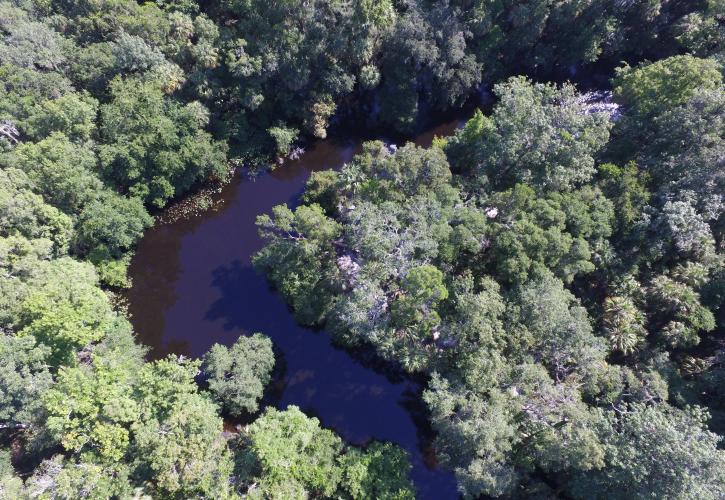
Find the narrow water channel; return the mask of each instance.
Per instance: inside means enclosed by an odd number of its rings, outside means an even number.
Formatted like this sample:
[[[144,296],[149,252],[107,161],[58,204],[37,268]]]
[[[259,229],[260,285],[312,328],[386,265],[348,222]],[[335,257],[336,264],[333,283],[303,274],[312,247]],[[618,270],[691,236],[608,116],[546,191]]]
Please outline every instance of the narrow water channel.
[[[217,195],[218,207],[190,219],[156,225],[147,231],[140,243],[130,269],[133,285],[128,294],[131,320],[143,343],[152,348],[151,357],[156,358],[172,353],[200,357],[213,343],[232,344],[239,335],[261,332],[273,339],[282,375],[275,391],[274,404],[280,409],[295,404],[308,414],[319,418],[323,426],[334,429],[348,442],[362,445],[373,439],[392,441],[410,452],[413,465],[412,478],[418,489],[418,498],[442,500],[457,497],[454,475],[436,467],[430,448],[430,433],[420,395],[422,388],[419,382],[389,373],[360,356],[335,347],[327,333],[298,326],[284,302],[269,286],[265,278],[253,269],[250,257],[263,246],[255,226],[256,215],[269,212],[278,203],[295,206],[311,171],[338,168],[353,157],[360,147],[359,141],[343,142],[328,140],[316,143],[298,159],[253,180],[238,176]],[[456,120],[436,127],[415,138],[417,144],[428,147],[434,135],[450,135],[462,121]]]

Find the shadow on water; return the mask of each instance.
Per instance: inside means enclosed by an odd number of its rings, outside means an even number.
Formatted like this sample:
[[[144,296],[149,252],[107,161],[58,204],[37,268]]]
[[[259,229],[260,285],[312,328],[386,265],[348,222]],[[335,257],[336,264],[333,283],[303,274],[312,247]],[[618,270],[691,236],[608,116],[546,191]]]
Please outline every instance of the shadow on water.
[[[295,205],[311,171],[338,168],[359,150],[360,142],[327,140],[314,143],[301,158],[251,180],[238,176],[217,195],[217,208],[192,219],[160,224],[150,229],[140,243],[130,269],[133,285],[128,295],[131,320],[142,341],[153,349],[150,356],[155,359],[173,353],[200,357],[213,343],[232,344],[238,336],[262,331],[274,341],[277,360],[275,381],[265,397],[266,402],[280,408],[295,404],[308,414],[318,417],[324,426],[336,430],[347,442],[363,445],[374,439],[392,441],[409,451],[413,466],[411,476],[417,486],[419,498],[444,499],[457,497],[453,475],[436,467],[431,448],[432,434],[421,397],[424,381],[403,375],[394,367],[381,361],[369,350],[345,350],[335,346],[327,333],[299,326],[285,303],[251,264],[251,256],[262,247],[255,225],[256,215],[269,212],[274,205],[284,203]],[[427,146],[435,135],[448,135],[462,122],[455,120],[428,131],[417,138],[416,143]]]

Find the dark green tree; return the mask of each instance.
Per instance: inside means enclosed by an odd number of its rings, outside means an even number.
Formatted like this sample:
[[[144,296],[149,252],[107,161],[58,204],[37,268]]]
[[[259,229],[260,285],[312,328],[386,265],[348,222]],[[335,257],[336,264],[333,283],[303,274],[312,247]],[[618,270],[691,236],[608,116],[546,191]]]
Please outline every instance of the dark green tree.
[[[210,391],[226,412],[233,416],[238,417],[246,413],[253,413],[257,411],[259,402],[263,395],[265,387],[269,382],[274,364],[274,356],[271,340],[258,332],[249,337],[242,336],[229,348],[215,343],[205,355],[201,369],[207,378]]]

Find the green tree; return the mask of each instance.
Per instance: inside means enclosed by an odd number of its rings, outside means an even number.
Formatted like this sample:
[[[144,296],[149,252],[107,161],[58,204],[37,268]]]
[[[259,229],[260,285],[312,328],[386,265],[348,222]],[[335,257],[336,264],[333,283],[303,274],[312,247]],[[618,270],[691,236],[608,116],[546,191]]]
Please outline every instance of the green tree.
[[[450,137],[446,139],[444,150],[452,168],[458,173],[470,174],[476,171],[479,166],[479,143],[482,137],[486,135],[494,132],[494,123],[492,119],[486,116],[480,109],[476,109],[472,117],[468,119],[462,128],[458,130]]]
[[[144,230],[152,225],[152,219],[138,198],[127,198],[108,190],[104,190],[97,193],[95,199],[86,205],[78,215],[77,228],[74,242],[77,251],[82,254],[87,254],[94,251],[99,252],[102,256],[106,254],[111,258],[119,258],[123,253],[132,249],[136,242],[142,235]]]
[[[110,83],[110,102],[101,106],[100,134],[103,142],[99,147],[99,156],[103,174],[114,185],[161,208],[173,197],[183,194],[195,183],[215,176],[222,178],[226,175],[226,146],[222,143],[213,141],[208,133],[203,130],[208,121],[208,112],[199,102],[183,105],[165,95],[155,82],[146,82],[131,78],[117,79]]]
[[[189,393],[178,396],[161,419],[151,418],[134,426],[133,454],[138,464],[137,474],[144,479],[150,481],[159,496],[186,498],[200,496],[211,498],[225,498],[230,496],[231,486],[230,479],[233,467],[226,441],[222,435],[223,423],[217,412],[217,406],[202,394]]]
[[[55,98],[60,99],[69,94],[74,92],[71,82],[64,75],[54,72],[43,72],[4,63],[0,67],[0,79],[5,91],[0,97],[0,117],[15,125],[21,133],[32,134],[33,127],[28,123],[30,115],[37,115],[40,107],[40,114],[45,116],[43,103],[48,103]],[[63,99],[66,104],[74,99]],[[7,137],[3,137],[3,142],[8,143]]]
[[[257,474],[254,479],[264,496],[277,496],[295,492],[295,496],[302,495],[317,495],[332,496],[337,490],[343,472],[336,460],[342,449],[341,440],[332,431],[321,428],[317,419],[308,417],[295,406],[289,406],[285,412],[270,408],[246,429],[241,450],[246,463],[253,464]]]
[[[564,288],[562,281],[547,273],[540,278],[529,281],[518,290],[512,305],[511,313],[515,319],[521,322],[524,330],[517,332],[515,342],[520,344],[514,347],[531,353],[549,368],[555,380],[560,381],[577,369],[586,372],[592,364],[602,360],[606,352],[601,338],[594,336],[587,312],[570,292]]]
[[[371,141],[363,144],[363,150],[341,171],[343,192],[353,197],[358,193],[371,201],[381,201],[385,199],[400,201],[406,196],[439,191],[451,181],[451,173],[444,153],[436,148],[425,149],[409,143],[392,153],[381,141]],[[355,184],[350,185],[346,177],[352,177],[355,172],[358,178]]]
[[[298,137],[299,131],[293,128],[281,126],[277,126],[267,129],[268,134],[271,136],[275,143],[276,149],[276,153],[279,155],[286,155],[290,152],[291,147]]]
[[[453,281],[451,288],[451,296],[449,300],[451,307],[444,323],[438,343],[446,347],[444,353],[447,363],[440,369],[450,369],[464,378],[475,377],[477,373],[483,373],[476,366],[484,359],[505,348],[506,336],[503,319],[506,306],[499,284],[490,277],[475,280],[472,273],[468,271]]]
[[[53,243],[55,255],[61,255],[67,251],[69,239],[71,235],[72,223],[71,219],[54,207],[44,202],[42,197],[32,192],[32,185],[30,180],[24,172],[14,168],[5,168],[0,170],[0,236],[22,236],[29,239],[46,239]]]
[[[391,317],[395,325],[404,330],[408,330],[422,341],[434,333],[441,320],[436,308],[437,304],[448,297],[448,292],[443,283],[443,273],[434,266],[430,265],[423,265],[411,269],[403,280],[401,288],[402,294],[392,305]]]
[[[101,463],[111,464],[122,461],[125,457],[130,443],[130,426],[139,419],[140,406],[133,396],[133,387],[142,362],[141,358],[130,358],[117,351],[112,355],[92,356],[92,365],[83,364],[75,367],[64,367],[59,370],[56,385],[45,393],[43,400],[48,413],[47,428],[67,451]]]
[[[688,285],[666,276],[660,275],[653,279],[648,291],[648,302],[653,314],[655,327],[659,330],[658,337],[666,343],[673,347],[693,346],[700,342],[699,333],[712,331],[716,326],[713,314],[709,309],[701,304],[699,294]]]
[[[225,411],[234,416],[238,417],[246,413],[253,413],[257,411],[259,402],[263,395],[265,387],[269,382],[274,364],[274,356],[271,340],[258,332],[249,337],[240,336],[230,348],[215,343],[205,355],[202,370],[207,378],[210,390]]]
[[[725,14],[725,7],[721,0],[707,0],[705,8],[701,11],[694,11],[685,16],[680,23],[678,41],[694,53],[701,57],[720,54],[725,46],[725,33],[720,22]]]
[[[0,493],[9,498],[20,498],[23,493],[23,482],[21,478],[17,476],[11,462],[11,451],[7,449],[0,449]]]
[[[663,193],[676,193],[680,190],[691,190],[695,192],[700,206],[704,206],[706,211],[712,212],[713,208],[707,207],[717,204],[712,202],[725,186],[722,171],[722,156],[725,149],[725,112],[725,93],[720,89],[714,90],[700,90],[682,105],[666,111],[653,120],[654,137],[638,151],[639,161],[644,165]]]
[[[75,365],[76,353],[91,343],[101,340],[116,319],[107,297],[97,286],[97,277],[91,264],[77,262],[69,258],[63,258],[55,261],[22,299],[17,308],[18,335],[30,335],[50,348],[52,353],[48,361],[53,365]]]
[[[47,361],[51,349],[39,343],[31,336],[20,337],[4,333],[0,338],[0,428],[9,429],[23,429],[37,426],[42,420],[43,410],[41,395],[54,383]]]
[[[141,408],[141,419],[155,419],[162,422],[172,409],[176,407],[180,398],[198,393],[198,388],[194,380],[199,372],[200,361],[192,360],[179,356],[168,355],[168,357],[144,364],[142,368],[138,373],[138,379],[134,389],[134,398],[140,402]]]
[[[660,498],[665,497],[695,499],[714,499],[720,496],[725,480],[725,454],[717,446],[720,438],[706,429],[707,413],[698,407],[679,410],[665,404],[653,405],[636,404],[626,411],[618,413],[609,412],[607,423],[602,429],[606,452],[607,466],[598,471],[582,475],[575,480],[572,490],[577,498],[591,498],[593,494],[598,498]]]
[[[461,165],[452,164],[454,168],[469,169],[475,166],[478,175],[483,176],[496,187],[510,187],[517,182],[528,183],[541,192],[570,190],[590,180],[595,172],[594,157],[609,139],[610,122],[607,114],[599,112],[589,113],[572,85],[566,84],[559,88],[551,84],[532,83],[522,76],[494,85],[494,91],[499,99],[490,118],[474,117],[476,127],[460,130],[449,149],[457,148],[469,151],[474,150],[475,165],[470,158],[463,158]]]
[[[599,184],[608,199],[612,200],[616,214],[616,228],[621,232],[631,230],[635,221],[641,218],[644,209],[650,199],[651,195],[647,188],[648,175],[641,171],[633,161],[622,167],[609,163],[599,165]]]
[[[133,488],[129,481],[129,470],[124,464],[115,464],[107,466],[85,461],[76,462],[71,459],[66,459],[61,455],[56,455],[51,458],[43,461],[34,471],[33,475],[27,480],[25,487],[25,496],[36,498],[60,498],[64,499],[79,498],[86,498],[96,500],[130,497],[137,495],[141,492]]]
[[[536,196],[534,190],[525,185],[517,184],[513,189],[493,194],[489,200],[489,211],[495,210],[496,215],[487,234],[491,234],[490,265],[495,271],[495,276],[503,281],[511,283],[521,283],[529,277],[540,275],[548,269],[566,282],[571,282],[576,275],[594,271],[592,248],[602,245],[602,241],[610,235],[613,216],[613,205],[597,190],[584,189],[562,194],[553,193],[545,197]]]
[[[97,159],[92,149],[85,145],[75,144],[61,133],[54,133],[48,137],[36,143],[25,143],[15,148],[9,163],[24,171],[32,182],[34,190],[43,196],[46,202],[72,216],[76,215],[103,190],[103,184],[95,174],[97,167]]]
[[[460,493],[466,498],[477,498],[483,494],[496,497],[511,495],[518,491],[525,495],[533,495],[546,486],[541,483],[536,471],[555,474],[570,470],[595,470],[603,466],[604,452],[595,430],[600,419],[598,412],[589,409],[575,388],[580,382],[554,382],[541,365],[530,363],[515,365],[496,355],[489,364],[479,366],[489,373],[478,377],[480,383],[486,381],[483,385],[472,387],[434,375],[424,396],[431,412],[432,423],[438,434],[436,441],[437,456],[456,473]]]
[[[85,92],[69,92],[57,98],[45,100],[37,103],[31,108],[23,129],[30,138],[38,140],[48,137],[54,132],[66,134],[70,139],[77,141],[86,141],[92,138],[95,131],[98,101]]]
[[[456,471],[459,492],[466,498],[474,498],[484,493],[494,496],[499,496],[511,490],[518,481],[518,473],[507,458],[512,449],[517,430],[514,421],[515,411],[508,403],[505,395],[496,390],[485,400],[459,387],[452,387],[447,380],[435,375],[423,397],[431,410],[431,421],[438,434],[436,445],[437,456],[446,465]]]
[[[62,71],[66,63],[66,58],[63,50],[66,41],[62,35],[44,23],[36,21],[24,10],[11,4],[4,4],[2,8],[3,12],[3,21],[0,26],[4,36],[0,44],[0,49],[3,55],[0,62],[26,68],[43,70]]]
[[[686,103],[698,90],[715,90],[721,86],[722,76],[715,61],[708,59],[702,59],[688,55],[680,55],[632,68],[628,66],[619,69],[614,82],[614,97],[625,106],[627,114],[637,120],[645,120]]]
[[[351,498],[382,498],[400,500],[411,500],[416,497],[408,476],[410,465],[407,454],[404,450],[390,443],[373,442],[363,451],[350,447],[340,460],[343,470],[340,488],[348,493]]]
[[[309,205],[316,203],[322,207],[327,214],[333,214],[337,208],[339,201],[337,191],[338,184],[340,183],[340,174],[334,170],[326,170],[322,171],[313,171],[306,183],[305,190],[302,196],[302,203]]]
[[[306,324],[315,324],[322,321],[330,305],[329,301],[330,295],[326,275],[332,264],[330,257],[334,254],[334,242],[340,235],[341,229],[339,224],[326,216],[319,205],[314,204],[310,206],[303,205],[292,211],[285,205],[280,205],[273,208],[273,216],[262,215],[257,218],[257,225],[261,237],[269,244],[254,256],[253,261],[256,266],[264,271],[277,286],[284,297],[292,303],[298,320]]]
[[[0,237],[0,267],[3,273],[3,277],[0,282],[0,322],[6,330],[14,330],[18,319],[19,306],[32,288],[38,281],[42,282],[42,276],[51,266],[50,260],[53,255],[53,245],[51,241],[46,239],[37,239],[29,240],[20,236]]]
[[[644,327],[644,323],[645,319],[643,314],[636,306],[630,298],[626,297],[613,296],[605,299],[603,306],[604,313],[602,319],[603,331],[609,338],[611,347],[626,354],[630,354],[635,351],[642,342],[647,333]]]

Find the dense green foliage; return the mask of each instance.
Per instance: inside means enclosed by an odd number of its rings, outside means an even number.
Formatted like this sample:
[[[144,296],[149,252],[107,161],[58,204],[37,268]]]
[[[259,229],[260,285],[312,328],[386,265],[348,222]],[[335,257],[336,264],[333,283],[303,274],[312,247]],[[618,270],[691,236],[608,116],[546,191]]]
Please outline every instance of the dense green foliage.
[[[424,397],[437,432],[436,456],[456,474],[462,495],[521,496],[719,498],[725,488],[725,458],[718,447],[725,428],[725,352],[721,346],[725,276],[723,262],[725,166],[722,2],[487,0],[256,1],[0,0],[0,498],[414,498],[406,452],[389,442],[354,448],[296,408],[265,410],[238,434],[224,432],[223,417],[252,419],[259,409],[275,363],[272,341],[260,334],[240,338],[230,347],[215,345],[200,361],[173,356],[149,363],[113,293],[129,284],[125,273],[134,248],[157,210],[205,182],[228,179],[231,165],[267,165],[347,116],[400,133],[415,131],[422,113],[460,108],[468,98],[492,86],[497,102],[491,113],[477,112],[459,132],[427,149],[370,142],[343,170],[314,173],[297,209],[280,206],[258,220],[267,245],[254,258],[305,324],[327,325],[340,344],[371,344],[382,357],[430,377]],[[621,60],[645,62],[619,68],[612,81],[617,110],[593,106],[573,85],[537,83],[516,74],[556,80],[596,63],[610,67]]]
[[[149,363],[142,360],[146,350],[136,344],[127,321],[112,311],[107,296],[98,288],[93,266],[66,257],[45,263],[23,283],[9,284],[2,314],[17,315],[23,321],[2,337],[0,350],[2,429],[25,441],[28,451],[45,458],[23,486],[9,469],[3,469],[2,495],[15,490],[19,497],[42,495],[67,498],[90,494],[95,498],[126,497],[134,490],[162,498],[228,498],[253,492],[259,479],[269,486],[266,492],[275,496],[294,487],[298,495],[340,486],[341,490],[395,491],[402,498],[413,497],[406,475],[409,467],[405,452],[391,445],[374,445],[369,453],[352,448],[343,453],[340,438],[294,408],[274,414],[281,419],[292,419],[315,436],[326,436],[334,451],[330,459],[335,475],[330,478],[323,474],[297,484],[296,480],[280,478],[273,468],[258,470],[251,457],[268,449],[288,450],[290,445],[282,422],[258,420],[251,441],[230,446],[222,427],[221,409],[238,416],[254,412],[274,364],[270,340],[260,334],[238,340],[230,349],[217,345],[204,357],[203,367],[209,379],[209,391],[200,391],[195,381],[202,363],[175,356]],[[300,449],[303,464],[318,457],[317,449]],[[380,462],[394,464],[398,472],[377,473]],[[246,468],[235,467],[236,462],[248,464]],[[315,438],[315,446],[327,446]]]
[[[274,355],[272,349],[272,342],[266,337],[260,334],[255,334],[250,337],[241,337],[229,348],[219,344],[213,345],[205,356],[203,362],[202,369],[208,378],[209,388],[223,408],[232,415],[239,416],[245,413],[253,413],[257,411],[259,401],[263,395],[265,387],[271,378],[271,373],[274,366]]]
[[[570,85],[558,86],[514,78],[493,87],[498,100],[489,117],[479,112],[451,138],[436,140],[429,150],[409,144],[396,150],[374,141],[340,171],[312,175],[301,205],[293,211],[282,205],[257,221],[267,246],[254,258],[291,304],[301,322],[326,324],[340,343],[371,343],[381,355],[409,370],[432,374],[425,398],[436,430],[438,458],[455,471],[463,497],[562,494],[582,498],[676,498],[719,498],[725,483],[725,456],[718,446],[723,428],[723,393],[712,385],[722,376],[722,350],[708,336],[721,335],[722,271],[723,164],[722,79],[717,62],[688,56],[677,56],[617,72],[614,95],[619,108],[593,106]]]
[[[281,412],[271,408],[245,430],[238,440],[241,450],[239,466],[255,483],[249,491],[251,498],[304,498],[308,494],[329,498],[375,498],[408,499],[414,498],[411,486],[406,476],[410,467],[405,452],[393,445],[373,442],[365,451],[354,448],[345,448],[340,439],[331,431],[320,427],[317,419],[308,417],[296,407],[290,406],[286,411]]]

